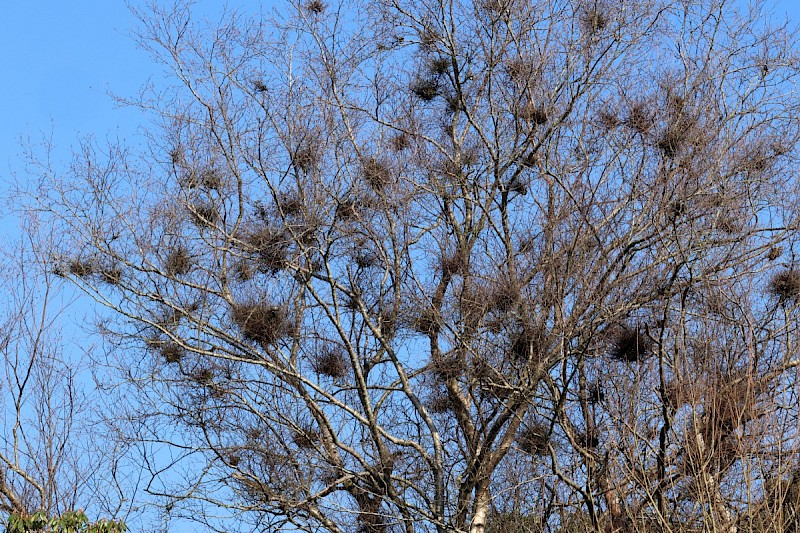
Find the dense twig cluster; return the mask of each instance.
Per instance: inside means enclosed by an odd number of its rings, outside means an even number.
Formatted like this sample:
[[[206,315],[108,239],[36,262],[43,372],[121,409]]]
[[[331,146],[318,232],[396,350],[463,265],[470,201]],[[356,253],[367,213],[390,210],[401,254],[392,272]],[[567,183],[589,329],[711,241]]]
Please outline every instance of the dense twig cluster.
[[[316,354],[312,362],[314,370],[321,375],[336,379],[341,379],[347,376],[349,369],[348,362],[342,349],[335,347],[329,347],[321,350]]]
[[[199,227],[212,227],[220,221],[220,214],[212,202],[201,202],[194,205],[189,206],[189,214],[193,223]]]
[[[376,191],[381,191],[392,183],[392,173],[390,168],[386,162],[376,157],[367,157],[362,162],[362,174],[365,181],[369,187]]]
[[[170,249],[164,261],[164,268],[169,275],[176,276],[183,276],[189,273],[193,264],[192,258],[188,250],[183,245],[177,245]]]
[[[770,292],[781,300],[784,301],[794,300],[800,297],[800,271],[793,269],[787,269],[773,275],[769,285]]]
[[[305,173],[309,173],[315,171],[318,167],[321,161],[321,149],[316,140],[309,139],[299,145],[291,155],[292,164],[299,170]]]
[[[235,304],[231,310],[231,319],[238,327],[246,339],[264,345],[270,345],[285,337],[291,333],[291,326],[286,309],[280,306],[258,303]]]
[[[300,448],[314,448],[320,440],[320,431],[310,426],[304,426],[293,433],[292,438],[293,442]]]
[[[539,423],[529,423],[520,430],[517,435],[517,443],[521,450],[532,455],[545,455],[549,453],[550,435],[549,429],[547,425]]]
[[[71,274],[77,277],[85,277],[90,276],[95,273],[96,267],[95,263],[89,260],[73,259],[67,265],[67,271]]]
[[[625,326],[621,326],[611,333],[609,355],[614,359],[632,363],[641,361],[648,357],[651,353],[652,347],[652,342],[643,329],[638,325],[635,327]]]
[[[429,77],[417,79],[410,86],[412,93],[424,102],[429,102],[435,99],[439,94],[439,82],[436,78]]]
[[[100,271],[100,276],[102,281],[111,285],[115,285],[119,284],[122,280],[122,271],[119,267],[111,267],[105,268]]]
[[[529,122],[535,125],[540,125],[548,123],[549,116],[547,108],[543,104],[539,104],[532,102],[527,102],[521,105],[517,113],[517,116],[524,121]]]
[[[268,226],[264,226],[253,231],[246,236],[246,242],[254,253],[255,252],[259,269],[266,272],[274,273],[285,268],[288,262],[290,241],[285,232],[285,231]]]
[[[160,349],[160,353],[161,355],[167,363],[176,363],[180,361],[184,355],[185,351],[181,346],[176,343],[171,342],[167,342],[162,345]]]

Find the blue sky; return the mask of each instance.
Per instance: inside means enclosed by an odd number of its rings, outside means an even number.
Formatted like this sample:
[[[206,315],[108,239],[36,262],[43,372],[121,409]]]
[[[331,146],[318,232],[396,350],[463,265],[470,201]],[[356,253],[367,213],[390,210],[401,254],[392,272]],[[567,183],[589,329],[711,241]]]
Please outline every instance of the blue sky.
[[[78,134],[120,132],[126,134],[133,132],[139,116],[131,111],[117,111],[107,91],[125,95],[133,94],[153,71],[148,59],[127,36],[135,22],[123,2],[83,0],[75,2],[8,2],[0,19],[1,80],[0,98],[3,119],[0,125],[0,170],[5,174],[9,167],[17,167],[19,135],[36,137],[52,133],[57,146],[68,146]]]
[[[109,95],[133,96],[148,79],[158,80],[164,73],[143,50],[139,49],[131,36],[138,22],[122,0],[79,0],[72,2],[42,0],[28,2],[18,1],[4,3],[0,26],[0,102],[2,113],[0,129],[0,181],[4,182],[9,170],[19,168],[19,138],[30,136],[34,139],[51,134],[59,155],[66,157],[76,138],[91,133],[100,137],[121,135],[128,137],[135,134],[138,126],[147,118],[134,109],[120,109]],[[197,5],[199,13],[213,16],[223,3],[205,0]],[[230,5],[251,5],[258,10],[258,0],[241,0]]]

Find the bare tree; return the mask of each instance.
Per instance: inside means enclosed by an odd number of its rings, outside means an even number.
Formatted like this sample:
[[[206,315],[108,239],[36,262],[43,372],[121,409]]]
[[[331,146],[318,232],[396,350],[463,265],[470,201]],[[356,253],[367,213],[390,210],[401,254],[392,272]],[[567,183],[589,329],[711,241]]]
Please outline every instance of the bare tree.
[[[29,522],[68,519],[78,528],[86,517],[83,508],[93,515],[118,516],[126,513],[115,472],[120,456],[115,453],[116,441],[103,441],[103,433],[94,409],[91,378],[75,339],[61,333],[70,309],[48,262],[39,260],[31,250],[28,234],[16,242],[10,243],[2,250],[0,282],[4,299],[1,316],[0,367],[3,422],[0,428],[0,515],[11,530],[18,531]],[[93,524],[112,526],[116,523],[100,521]]]
[[[800,278],[795,260],[798,222],[796,47],[787,30],[761,19],[763,3],[742,12],[726,1],[381,1],[349,6],[315,1],[291,4],[273,21],[231,13],[216,27],[198,25],[185,5],[142,12],[142,44],[171,70],[173,88],[132,101],[160,119],[143,153],[87,141],[68,172],[41,166],[38,203],[63,239],[53,266],[114,313],[102,324],[122,380],[117,413],[128,438],[140,443],[152,493],[165,498],[165,511],[219,529],[388,532],[563,531],[789,531],[796,527],[798,416],[795,344]]]

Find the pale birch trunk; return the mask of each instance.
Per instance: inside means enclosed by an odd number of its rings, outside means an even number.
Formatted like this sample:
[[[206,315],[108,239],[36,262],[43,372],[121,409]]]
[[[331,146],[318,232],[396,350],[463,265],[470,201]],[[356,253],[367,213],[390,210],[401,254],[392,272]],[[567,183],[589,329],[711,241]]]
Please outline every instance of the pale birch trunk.
[[[485,533],[487,521],[488,520],[490,497],[489,488],[484,486],[478,486],[476,489],[476,493],[473,506],[472,520],[471,520],[469,528],[469,533]]]

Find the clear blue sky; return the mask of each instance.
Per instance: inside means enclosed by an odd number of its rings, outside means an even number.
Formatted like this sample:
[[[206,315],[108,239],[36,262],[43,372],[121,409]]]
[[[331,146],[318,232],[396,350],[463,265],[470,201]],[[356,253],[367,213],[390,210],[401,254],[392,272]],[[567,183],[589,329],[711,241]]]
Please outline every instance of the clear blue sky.
[[[18,168],[19,135],[37,137],[42,133],[52,133],[57,146],[67,146],[80,134],[95,132],[101,135],[118,131],[126,135],[134,131],[139,117],[136,113],[114,110],[114,103],[107,95],[108,90],[130,96],[153,72],[148,60],[128,36],[135,21],[122,1],[79,0],[72,2],[51,1],[15,1],[5,3],[0,21],[0,104],[2,111],[0,130],[0,175],[5,175],[9,167]]]
[[[93,133],[99,137],[135,134],[137,127],[146,117],[133,109],[118,109],[109,93],[131,97],[151,77],[158,79],[163,73],[135,43],[130,36],[136,27],[137,21],[122,0],[79,0],[68,2],[49,0],[5,2],[0,20],[0,82],[0,182],[5,182],[9,168],[18,168],[19,136],[51,134],[60,154],[68,154],[68,149],[78,136]],[[220,1],[204,0],[197,3],[198,12],[213,17],[224,4]],[[229,3],[231,7],[248,5],[255,9],[262,3],[257,0],[237,0]]]

